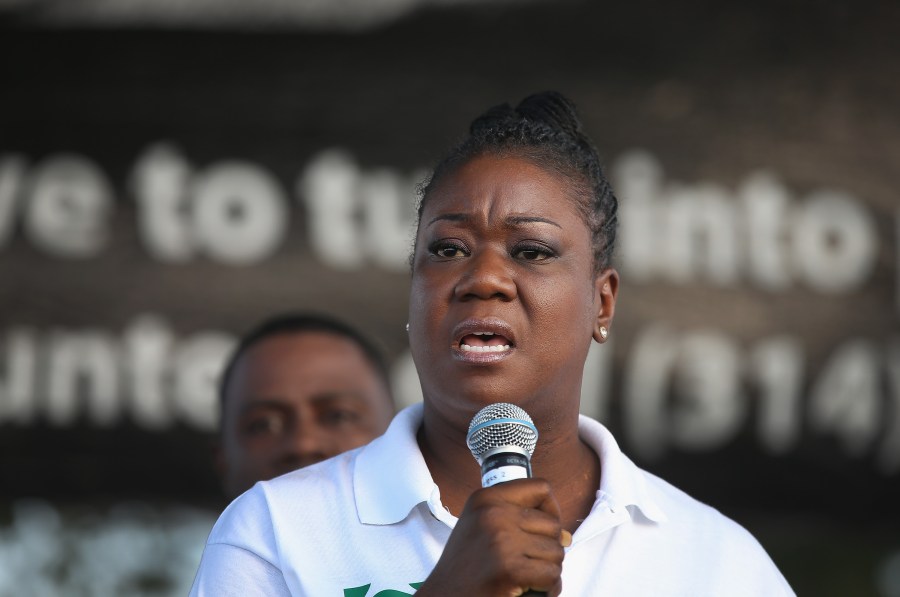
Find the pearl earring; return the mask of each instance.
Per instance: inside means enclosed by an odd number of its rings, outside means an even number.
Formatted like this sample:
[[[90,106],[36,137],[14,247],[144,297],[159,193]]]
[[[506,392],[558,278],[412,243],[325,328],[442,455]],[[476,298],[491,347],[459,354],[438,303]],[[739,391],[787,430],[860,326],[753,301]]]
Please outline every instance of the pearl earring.
[[[410,327],[409,323],[406,323],[405,328],[405,329],[408,334]]]

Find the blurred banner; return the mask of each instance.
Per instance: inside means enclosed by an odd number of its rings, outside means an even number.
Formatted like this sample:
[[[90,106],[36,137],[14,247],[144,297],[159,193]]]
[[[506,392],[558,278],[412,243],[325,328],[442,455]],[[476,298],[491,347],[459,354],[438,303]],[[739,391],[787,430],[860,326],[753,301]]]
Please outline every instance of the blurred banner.
[[[604,7],[591,3],[475,2],[290,3],[174,2],[70,2],[2,1],[0,6],[0,500],[0,551],[28,561],[45,546],[89,541],[102,553],[117,553],[121,528],[144,529],[145,560],[169,562],[179,570],[163,582],[113,579],[91,594],[184,594],[221,499],[209,452],[219,412],[214,389],[222,360],[238,336],[264,317],[287,310],[313,310],[341,317],[377,340],[392,364],[396,392],[402,405],[421,399],[405,332],[416,184],[482,109],[544,89],[559,89],[576,101],[620,199],[621,225],[617,264],[623,280],[610,343],[591,351],[581,410],[605,422],[637,462],[736,519],[758,535],[801,595],[900,595],[900,438],[900,9],[896,3],[763,2],[740,8],[698,1]],[[50,595],[56,578],[86,573],[62,553],[45,567]],[[18,580],[13,566],[0,562],[0,596],[6,579]]]

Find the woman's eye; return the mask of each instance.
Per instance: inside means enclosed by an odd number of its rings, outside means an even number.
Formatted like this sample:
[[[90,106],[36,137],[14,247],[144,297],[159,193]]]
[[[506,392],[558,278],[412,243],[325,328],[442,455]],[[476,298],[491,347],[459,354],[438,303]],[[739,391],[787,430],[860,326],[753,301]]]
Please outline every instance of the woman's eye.
[[[542,261],[550,258],[554,256],[554,253],[546,247],[523,247],[517,249],[514,254],[515,257],[526,261]]]
[[[467,253],[463,247],[457,244],[441,243],[434,245],[431,249],[431,253],[438,257],[444,258],[446,259],[464,257]]]

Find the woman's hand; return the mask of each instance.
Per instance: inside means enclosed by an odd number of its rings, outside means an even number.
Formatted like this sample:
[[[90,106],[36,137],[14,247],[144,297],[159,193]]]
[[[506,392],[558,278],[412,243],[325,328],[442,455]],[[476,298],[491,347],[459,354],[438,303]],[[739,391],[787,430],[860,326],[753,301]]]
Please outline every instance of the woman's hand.
[[[549,484],[543,479],[522,479],[475,491],[469,498],[439,561],[426,581],[416,593],[423,597],[430,595],[458,595],[494,597],[517,597],[530,589],[556,596],[562,591],[561,574],[564,554],[563,543],[571,542],[571,536],[561,528],[559,505],[551,493]]]

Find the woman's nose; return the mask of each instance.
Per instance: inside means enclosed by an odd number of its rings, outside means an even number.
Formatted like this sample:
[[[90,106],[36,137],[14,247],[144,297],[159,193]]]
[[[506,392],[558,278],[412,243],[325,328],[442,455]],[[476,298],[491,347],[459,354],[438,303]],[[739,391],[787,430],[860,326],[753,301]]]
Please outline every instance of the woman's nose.
[[[472,255],[466,262],[467,268],[453,290],[457,299],[462,300],[480,299],[485,300],[495,298],[506,301],[513,300],[517,295],[517,287],[511,271],[506,254],[502,255],[497,251],[486,250]]]

